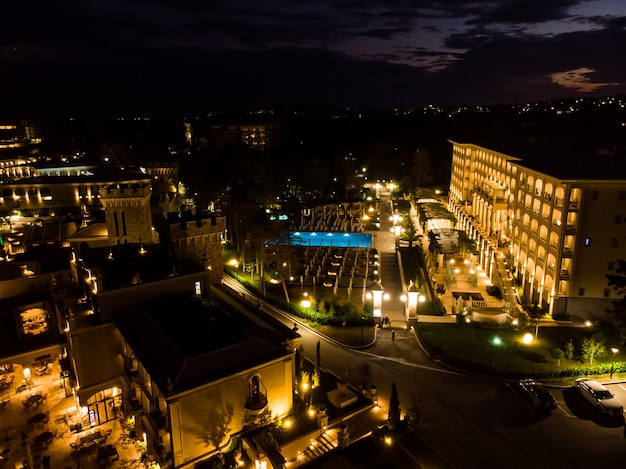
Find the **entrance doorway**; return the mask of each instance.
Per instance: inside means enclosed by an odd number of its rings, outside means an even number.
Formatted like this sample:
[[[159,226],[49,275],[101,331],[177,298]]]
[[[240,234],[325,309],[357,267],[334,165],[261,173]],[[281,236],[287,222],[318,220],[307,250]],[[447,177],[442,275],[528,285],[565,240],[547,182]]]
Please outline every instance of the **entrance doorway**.
[[[123,404],[123,398],[121,390],[117,387],[113,387],[99,392],[93,395],[87,401],[88,413],[90,416],[90,422],[92,426],[99,425],[116,419],[122,414]]]

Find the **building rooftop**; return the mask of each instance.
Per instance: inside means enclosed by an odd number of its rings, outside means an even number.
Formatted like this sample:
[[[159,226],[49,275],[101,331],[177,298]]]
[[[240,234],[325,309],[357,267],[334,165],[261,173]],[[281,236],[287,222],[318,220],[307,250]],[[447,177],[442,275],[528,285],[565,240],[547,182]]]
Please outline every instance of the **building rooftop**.
[[[51,345],[58,344],[59,333],[54,310],[54,304],[50,292],[46,290],[8,298],[0,299],[0,350],[0,357],[3,358],[36,350]],[[40,322],[37,327],[27,327],[26,322],[34,315]]]
[[[137,167],[116,165],[111,164],[109,165],[93,165],[77,167],[67,166],[51,166],[41,167],[37,169],[37,176],[24,178],[12,182],[12,184],[63,184],[75,182],[86,183],[105,183],[115,181],[149,180],[150,176]]]
[[[626,172],[626,157],[620,144],[615,144],[598,141],[581,140],[573,138],[554,139],[533,143],[519,140],[470,142],[483,147],[519,159],[518,164],[525,167],[562,180],[609,180],[624,179]]]
[[[281,325],[270,324],[211,294],[208,299],[178,297],[149,304],[117,320],[115,324],[164,394],[181,392],[286,355],[290,353],[283,344],[297,333]]]
[[[176,274],[182,274],[200,271],[202,267],[193,261],[174,258],[158,245],[146,244],[127,244],[98,248],[90,248],[84,241],[77,252],[84,266],[99,277],[99,283],[104,291],[125,287],[139,283],[143,283],[161,280]]]

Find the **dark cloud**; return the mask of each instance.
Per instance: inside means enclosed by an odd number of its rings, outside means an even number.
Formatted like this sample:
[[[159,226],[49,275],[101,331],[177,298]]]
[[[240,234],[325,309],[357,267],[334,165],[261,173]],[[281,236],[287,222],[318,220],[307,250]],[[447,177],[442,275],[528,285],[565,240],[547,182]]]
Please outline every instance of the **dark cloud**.
[[[559,21],[572,17],[570,9],[585,0],[502,0],[497,2],[488,2],[486,6],[478,16],[479,17],[467,21],[467,24],[472,24],[487,25],[495,23],[509,24],[532,23],[542,23],[550,21]]]
[[[578,1],[503,0],[490,2],[462,0],[405,0],[361,2],[354,0],[304,2],[293,0],[231,0],[227,2],[115,0],[105,2],[72,0],[36,6],[14,1],[4,6],[0,21],[0,58],[4,71],[0,76],[0,87],[11,92],[3,100],[3,114],[32,114],[205,112],[216,109],[250,109],[292,100],[321,101],[340,106],[371,108],[435,104],[512,102],[559,97],[571,91],[562,80],[580,75],[599,83],[587,89],[626,93],[624,62],[622,55],[626,15],[619,16],[599,0],[591,16],[583,16]],[[547,24],[557,24],[562,28],[547,29]],[[558,84],[550,77],[560,73]]]

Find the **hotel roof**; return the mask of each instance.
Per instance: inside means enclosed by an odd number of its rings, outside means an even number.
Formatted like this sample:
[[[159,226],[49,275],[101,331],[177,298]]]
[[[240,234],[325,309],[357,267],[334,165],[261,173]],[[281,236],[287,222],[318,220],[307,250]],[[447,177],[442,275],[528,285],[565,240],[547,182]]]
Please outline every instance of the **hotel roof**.
[[[116,325],[152,378],[165,394],[179,393],[292,353],[283,345],[289,340],[295,338],[297,334],[278,322],[273,323],[233,305],[213,294],[206,300],[187,298],[175,298],[150,304],[117,320]]]
[[[543,141],[539,143],[529,143],[528,139],[524,140],[473,141],[469,142],[487,149],[499,152],[520,160],[515,163],[519,165],[562,180],[621,180],[626,179],[626,157],[620,144],[611,145],[600,142],[587,141],[573,137]],[[612,150],[616,156],[609,156]]]

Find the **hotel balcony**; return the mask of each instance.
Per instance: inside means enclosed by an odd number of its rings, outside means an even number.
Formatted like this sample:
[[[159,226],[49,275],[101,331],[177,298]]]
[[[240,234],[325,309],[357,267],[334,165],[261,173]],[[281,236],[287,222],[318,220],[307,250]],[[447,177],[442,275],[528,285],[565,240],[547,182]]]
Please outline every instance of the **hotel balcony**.
[[[567,224],[565,227],[565,234],[567,235],[571,235],[575,234],[575,226],[570,224]]]
[[[570,258],[573,257],[573,253],[570,247],[563,247],[562,256],[562,257],[566,258]]]
[[[148,413],[149,420],[154,429],[159,430],[167,430],[167,417],[159,410],[155,410]]]
[[[562,280],[569,280],[569,271],[564,269],[562,271],[561,269],[561,274],[560,276]]]

